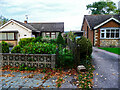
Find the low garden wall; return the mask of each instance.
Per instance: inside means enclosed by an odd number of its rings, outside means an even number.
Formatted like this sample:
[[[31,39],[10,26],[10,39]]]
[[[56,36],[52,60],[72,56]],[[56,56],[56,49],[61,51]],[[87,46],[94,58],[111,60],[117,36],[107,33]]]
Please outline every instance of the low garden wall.
[[[28,66],[29,67],[43,68],[44,67],[51,68],[55,68],[55,64],[56,54],[15,54],[11,53],[13,54],[7,53],[0,53],[0,63],[1,65],[0,66],[3,66],[8,65],[16,67],[21,65],[24,64]]]

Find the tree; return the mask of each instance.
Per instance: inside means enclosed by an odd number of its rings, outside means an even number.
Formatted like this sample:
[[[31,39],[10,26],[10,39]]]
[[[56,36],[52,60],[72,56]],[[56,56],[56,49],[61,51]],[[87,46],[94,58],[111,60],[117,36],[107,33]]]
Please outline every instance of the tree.
[[[65,42],[62,36],[61,37],[61,33],[60,32],[57,38],[57,41],[56,41],[58,45],[60,44],[65,45]]]
[[[88,11],[89,8],[91,12],[91,14],[95,15],[93,14],[117,14],[118,13],[116,5],[113,1],[107,0],[105,1],[101,1],[95,2],[92,4],[90,4],[86,6]]]
[[[70,31],[69,33],[68,31],[68,36],[74,43],[75,39],[75,37],[78,35],[74,35],[74,32]]]
[[[8,20],[8,19],[2,16],[0,16],[0,25],[1,25],[5,24]]]

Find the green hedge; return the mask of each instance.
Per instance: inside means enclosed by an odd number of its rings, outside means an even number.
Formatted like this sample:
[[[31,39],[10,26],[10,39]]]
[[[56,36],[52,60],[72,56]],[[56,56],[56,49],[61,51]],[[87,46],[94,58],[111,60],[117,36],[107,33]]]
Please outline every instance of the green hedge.
[[[38,42],[42,42],[42,37],[38,36],[40,37],[36,37],[33,41],[32,39],[32,42],[36,42],[34,43]]]
[[[56,44],[46,43],[37,42],[37,43],[32,42],[28,44],[21,49],[21,53],[26,54],[24,53],[29,54],[55,54],[56,52]]]
[[[23,47],[34,40],[36,38],[23,38],[21,39],[20,39],[19,43],[20,47]]]
[[[21,47],[18,45],[16,45],[11,51],[11,53],[20,53],[21,51]]]
[[[9,47],[8,43],[7,43],[4,41],[3,40],[0,44],[0,49],[1,47],[0,52],[1,53],[9,53]]]

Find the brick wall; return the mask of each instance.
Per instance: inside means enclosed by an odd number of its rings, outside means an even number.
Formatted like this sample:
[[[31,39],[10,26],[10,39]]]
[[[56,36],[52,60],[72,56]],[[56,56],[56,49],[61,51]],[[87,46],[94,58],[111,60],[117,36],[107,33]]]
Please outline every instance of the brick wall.
[[[82,30],[84,30],[83,37],[84,35],[87,39],[87,32],[88,34],[88,38],[89,38],[92,44],[93,44],[93,30],[90,30],[89,26],[88,25],[86,20],[85,19],[83,25]],[[87,31],[87,26],[88,28],[88,32]]]
[[[97,39],[97,41],[95,45],[96,46],[103,45],[101,44],[103,40],[103,39],[100,39],[100,30],[101,28],[114,27],[120,27],[120,25],[116,22],[112,20],[113,21],[110,21],[99,28],[96,30],[98,30],[98,34],[96,35]],[[114,39],[111,39],[114,40],[116,41],[117,44],[118,40]],[[110,38],[109,43],[111,43],[110,39],[111,40]],[[108,42],[107,38],[106,41]],[[104,39],[104,40],[105,40],[106,39]],[[119,40],[120,40],[120,39],[119,38]],[[114,41],[114,43],[115,43],[115,42]],[[107,44],[107,46],[108,46],[108,45]]]
[[[102,42],[103,42],[103,40],[100,40],[100,30],[101,28],[105,28],[106,27],[107,28],[107,27],[120,27],[120,25],[116,22],[112,20],[112,21],[110,21],[107,23],[98,28],[97,30],[95,30],[95,32],[93,30],[90,30],[90,29],[87,23],[87,21],[85,19],[83,23],[83,27],[82,27],[82,30],[84,30],[83,36],[85,36],[87,38],[87,27],[88,27],[88,37],[91,41],[93,45],[93,40],[95,43],[94,44],[96,46],[102,45],[103,43]],[[115,45],[119,45],[117,44],[120,39],[119,40],[116,40],[115,39],[113,40],[114,41],[114,43],[117,43]],[[112,43],[112,40],[111,41],[109,40],[109,43]],[[93,38],[93,33],[95,34]],[[106,42],[105,39],[104,42]],[[107,42],[108,42],[108,41]],[[102,44],[101,43],[102,43]]]

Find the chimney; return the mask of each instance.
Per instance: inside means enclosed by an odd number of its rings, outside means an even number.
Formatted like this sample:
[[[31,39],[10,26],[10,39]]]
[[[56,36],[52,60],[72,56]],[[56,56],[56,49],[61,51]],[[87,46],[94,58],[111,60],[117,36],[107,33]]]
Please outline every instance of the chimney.
[[[27,20],[24,20],[24,23],[27,24]]]
[[[28,15],[25,15],[25,18],[24,23],[27,24],[28,19]]]

